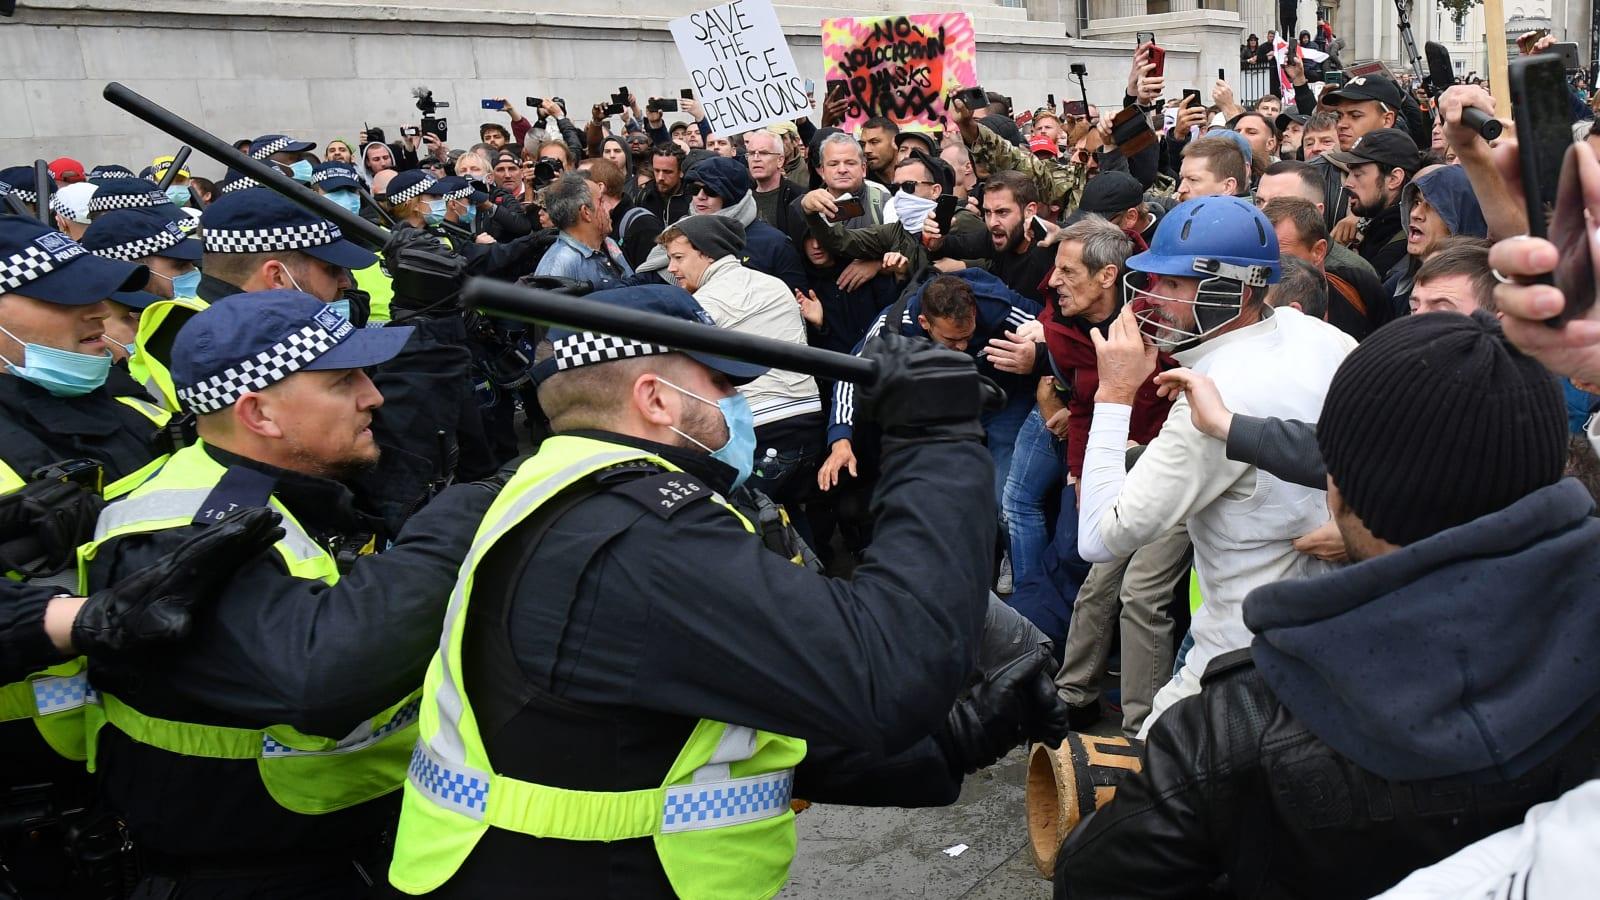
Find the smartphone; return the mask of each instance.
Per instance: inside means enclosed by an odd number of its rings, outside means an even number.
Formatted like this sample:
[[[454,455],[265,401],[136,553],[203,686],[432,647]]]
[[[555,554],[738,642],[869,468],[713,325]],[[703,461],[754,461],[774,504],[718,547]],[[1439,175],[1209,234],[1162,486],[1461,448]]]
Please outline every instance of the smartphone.
[[[1217,76],[1218,80],[1226,81],[1225,69],[1219,67]]]
[[[402,133],[404,136],[417,137],[421,136],[421,129],[415,126],[406,126],[402,128]],[[370,136],[370,129],[369,131],[369,138]]]
[[[1030,228],[1030,232],[1031,240],[1036,244],[1048,238],[1049,232],[1037,215],[1031,217]]]
[[[1558,55],[1563,61],[1564,68],[1568,71],[1575,71],[1585,68],[1581,59],[1579,45],[1575,42],[1559,42],[1550,46],[1546,52]]]
[[[987,94],[982,87],[976,86],[960,90],[952,98],[959,101],[970,111],[983,108],[988,106]]]
[[[680,89],[680,100],[690,100],[694,99],[694,94],[691,88]],[[808,93],[811,89],[812,83],[808,78],[807,83],[807,87]]]
[[[650,100],[647,104],[648,111],[665,112],[675,112],[679,111],[679,101],[676,99],[664,99],[659,98]]]
[[[1056,107],[1056,100],[1054,94],[1047,94],[1047,108],[1054,110]]]
[[[1033,110],[1026,110],[1013,117],[1016,124],[1020,126],[1026,126],[1033,120]]]
[[[435,134],[441,142],[447,141],[448,128],[447,119],[424,116],[421,121],[421,134]]]
[[[827,92],[826,96],[828,100],[833,100],[838,96],[847,93],[849,89],[849,81],[841,79],[828,79],[826,83]]]
[[[813,95],[815,84],[814,80],[808,78],[804,80],[804,88],[807,95]]]
[[[481,101],[483,110],[504,110],[505,106],[505,101],[496,99],[484,99]]]
[[[1088,114],[1085,102],[1081,100],[1070,100],[1064,102],[1064,111],[1066,115],[1082,118],[1086,118]]]
[[[842,221],[860,217],[865,214],[865,210],[860,200],[847,195],[835,199],[837,212],[834,221]]]
[[[1141,46],[1147,44],[1154,43],[1155,36],[1153,31],[1136,31],[1136,46]]]
[[[1201,96],[1200,90],[1189,88],[1185,88],[1182,93],[1184,98],[1193,98],[1194,101],[1198,101]],[[1191,107],[1193,104],[1191,101]]]
[[[525,101],[530,110],[537,111],[542,107],[544,100],[541,98],[530,96],[525,97]]]
[[[1149,48],[1149,59],[1154,67],[1150,74],[1153,77],[1164,77],[1164,66],[1165,52],[1163,48],[1152,44]]]
[[[1565,152],[1572,139],[1565,65],[1561,57],[1553,52],[1511,59],[1508,68],[1508,81],[1519,149],[1519,156],[1530,234],[1543,238],[1547,234],[1546,210],[1554,204]]]
[[[626,105],[631,94],[630,89],[624,85],[619,87],[617,94],[615,95],[618,99],[614,101]]]
[[[962,202],[954,194],[944,194],[937,199],[934,220],[942,235],[949,236],[952,221]]]
[[[625,107],[619,103],[607,104],[603,111],[606,116],[618,116],[624,113]]]

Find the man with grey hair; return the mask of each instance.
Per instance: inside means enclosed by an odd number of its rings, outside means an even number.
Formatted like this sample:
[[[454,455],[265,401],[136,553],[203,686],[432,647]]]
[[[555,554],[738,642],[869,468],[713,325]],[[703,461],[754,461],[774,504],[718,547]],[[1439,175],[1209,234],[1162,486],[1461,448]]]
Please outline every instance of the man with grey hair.
[[[763,129],[744,134],[745,156],[754,185],[753,191],[759,218],[786,234],[791,234],[790,222],[798,223],[799,219],[791,219],[789,208],[805,191],[785,177],[783,167],[785,150],[782,136],[774,131]]]
[[[1313,264],[1285,253],[1281,258],[1282,272],[1279,282],[1268,290],[1268,303],[1275,308],[1291,307],[1312,318],[1326,321],[1328,310],[1328,280]]]
[[[547,187],[544,194],[546,211],[560,232],[556,242],[541,259],[535,274],[588,281],[596,291],[619,286],[623,279],[633,274],[620,249],[609,236],[611,225],[609,215],[597,199],[590,184],[583,173],[567,173]]]
[[[835,132],[822,139],[817,146],[816,170],[824,187],[815,192],[827,198],[822,206],[830,221],[842,224],[848,229],[864,228],[896,221],[888,189],[866,179],[866,166],[864,150],[856,139],[847,133]],[[882,260],[854,260],[843,270],[837,282],[839,288],[847,292],[859,289],[883,271]],[[861,215],[839,216],[835,200],[847,195],[861,203]],[[791,222],[803,222],[807,212],[800,207],[805,198],[803,194],[791,202],[788,212]]]
[[[1159,689],[1171,678],[1173,621],[1167,609],[1174,585],[1187,573],[1188,533],[1181,522],[1127,557],[1093,565],[1077,593],[1056,684],[1059,697],[1071,707],[1074,730],[1084,729],[1100,717],[1100,686],[1120,608],[1123,726],[1126,734],[1137,735]],[[1093,331],[1103,334],[1124,306],[1122,274],[1137,245],[1127,233],[1099,215],[1089,215],[1062,230],[1049,283],[1054,296],[1042,317],[1054,383],[1051,392],[1040,391],[1040,422],[1065,438],[1068,470],[1074,485],[1082,476],[1099,379]],[[1145,445],[1162,429],[1170,403],[1157,396],[1151,379],[1138,392],[1130,417],[1129,439]],[[1075,511],[1065,507],[1056,527],[1075,532]],[[1010,509],[1011,490],[1008,484],[1008,522],[1017,527]],[[1063,501],[1076,501],[1076,492],[1066,492]],[[1066,542],[1057,545],[1076,547],[1074,534]]]

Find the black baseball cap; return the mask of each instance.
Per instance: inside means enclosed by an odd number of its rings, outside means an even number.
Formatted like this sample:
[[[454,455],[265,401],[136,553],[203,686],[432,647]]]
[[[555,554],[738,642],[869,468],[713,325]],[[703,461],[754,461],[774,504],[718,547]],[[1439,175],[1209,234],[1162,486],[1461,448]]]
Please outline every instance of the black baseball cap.
[[[1324,93],[1321,98],[1322,103],[1333,106],[1346,102],[1379,101],[1392,110],[1398,112],[1403,102],[1403,95],[1400,88],[1391,80],[1382,76],[1368,75],[1351,79],[1335,90]]]
[[[922,131],[907,131],[903,130],[896,134],[894,141],[897,148],[902,147],[909,141],[915,140],[925,145],[927,153],[938,154],[939,137],[937,133]]]
[[[1276,117],[1275,125],[1280,135],[1291,124],[1297,124],[1303,126],[1308,122],[1310,117],[1297,112],[1286,111],[1281,113]]]
[[[1093,176],[1085,186],[1079,206],[1082,211],[1108,217],[1122,214],[1129,209],[1142,203],[1144,191],[1139,181],[1128,173],[1117,171],[1106,171]]]
[[[1378,163],[1385,172],[1395,168],[1403,169],[1409,174],[1418,170],[1422,166],[1421,154],[1416,144],[1406,131],[1394,128],[1376,129],[1361,137],[1354,148],[1348,152],[1338,151],[1324,154],[1332,164],[1347,173],[1351,166],[1366,163]]]

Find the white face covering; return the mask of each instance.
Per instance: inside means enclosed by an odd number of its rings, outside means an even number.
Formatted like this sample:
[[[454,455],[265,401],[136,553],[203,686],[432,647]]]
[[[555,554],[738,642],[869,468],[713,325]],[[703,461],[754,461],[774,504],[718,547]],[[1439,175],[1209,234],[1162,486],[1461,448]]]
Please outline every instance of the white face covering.
[[[936,201],[900,191],[891,198],[898,220],[909,233],[920,234],[927,218],[935,209],[937,205]]]

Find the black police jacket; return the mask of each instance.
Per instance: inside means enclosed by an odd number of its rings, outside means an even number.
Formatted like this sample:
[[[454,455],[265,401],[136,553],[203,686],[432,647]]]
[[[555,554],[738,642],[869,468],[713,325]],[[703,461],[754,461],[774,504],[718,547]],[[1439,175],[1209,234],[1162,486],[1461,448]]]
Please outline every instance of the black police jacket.
[[[25,480],[36,468],[71,459],[88,458],[103,465],[106,484],[138,470],[155,458],[154,440],[158,428],[147,416],[117,400],[107,386],[78,397],[58,397],[19,377],[0,373],[0,459]]]
[[[480,483],[449,488],[416,514],[383,553],[359,557],[334,585],[289,576],[280,555],[269,552],[240,567],[186,642],[142,659],[90,659],[91,683],[151,716],[199,724],[255,728],[281,723],[318,736],[340,737],[419,687],[437,644],[444,610],[472,535],[497,490]],[[319,817],[295,814],[275,804],[262,785],[255,760],[223,760],[181,756],[134,742],[111,726],[100,732],[97,769],[106,803],[124,814],[134,841],[147,852],[204,863],[271,865],[319,854],[340,854],[371,842],[395,820],[399,794]],[[338,482],[280,470],[207,446],[206,451],[220,464],[268,474],[270,490],[323,547],[363,542],[383,525],[357,508],[354,496]],[[205,526],[195,525],[107,540],[89,568],[89,589],[97,590],[153,564]],[[242,506],[264,505],[265,496],[228,498]]]
[[[616,791],[657,787],[700,717],[805,738],[809,754],[796,772],[795,797],[860,805],[926,806],[952,802],[960,786],[933,739],[971,672],[986,611],[994,503],[987,450],[974,441],[910,445],[886,457],[876,496],[877,529],[866,561],[849,581],[825,577],[780,557],[709,496],[728,489],[732,470],[704,455],[610,433],[584,432],[586,437],[647,449],[685,470],[667,477],[645,467],[607,474],[568,509],[559,497],[547,502],[548,525],[537,514],[503,538],[479,565],[463,639],[463,678],[495,769],[511,777],[570,789]],[[673,897],[649,839],[575,843],[489,829],[459,872],[435,896],[473,898],[503,895],[534,872],[548,897]],[[653,478],[693,479],[709,489],[663,510]]]
[[[1367,898],[1388,889],[1414,870],[1432,864],[1476,840],[1521,823],[1528,809],[1600,774],[1600,719],[1547,759],[1516,780],[1477,784],[1463,777],[1392,782],[1358,766],[1310,732],[1274,695],[1246,649],[1218,657],[1208,668],[1202,692],[1169,708],[1152,729],[1144,749],[1142,772],[1123,780],[1112,803],[1089,818],[1062,843],[1055,873],[1056,900],[1087,898],[1186,898],[1212,896],[1248,898]]]

